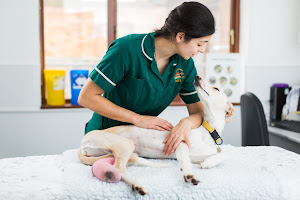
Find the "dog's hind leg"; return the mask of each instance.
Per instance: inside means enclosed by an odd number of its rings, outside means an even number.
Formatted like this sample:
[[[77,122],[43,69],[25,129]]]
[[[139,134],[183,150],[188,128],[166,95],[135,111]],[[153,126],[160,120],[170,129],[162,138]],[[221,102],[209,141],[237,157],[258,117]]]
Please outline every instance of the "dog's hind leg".
[[[189,154],[189,150],[187,145],[185,142],[181,142],[178,146],[175,152],[176,154],[177,159],[179,162],[180,167],[183,172],[184,176],[184,180],[188,183],[190,183],[194,185],[197,185],[200,181],[195,178],[192,172],[192,165]]]
[[[138,183],[134,180],[129,177],[126,171],[126,166],[129,160],[130,161],[131,160],[132,161],[136,159],[133,157],[132,156],[134,149],[134,144],[131,140],[127,139],[122,141],[118,144],[118,148],[112,150],[116,159],[115,162],[114,166],[120,171],[121,175],[121,179],[131,187],[133,191],[134,191],[139,194],[144,195],[146,194],[146,192],[144,188]]]
[[[119,171],[121,176],[121,180],[125,182],[136,192],[143,195],[146,193],[141,185],[137,184],[134,180],[129,177],[126,171],[126,166],[133,153],[135,147],[133,141],[124,137],[102,131],[94,131],[89,133],[82,139],[81,144],[81,149],[88,148],[98,149],[97,148],[103,149],[107,149],[111,150],[113,155],[115,159],[114,167]],[[86,164],[84,161],[89,159],[92,157],[87,157],[80,161]]]
[[[123,181],[129,185],[132,189],[134,191],[139,194],[144,195],[146,194],[146,192],[144,188],[137,183],[136,183],[135,179],[134,181],[131,177],[129,177],[127,173],[123,173],[122,175],[121,173],[122,181]]]
[[[113,154],[109,154],[101,156],[96,157],[86,156],[88,155],[83,155],[81,149],[79,149],[78,152],[78,157],[80,161],[84,164],[89,165],[93,165],[93,163],[100,159],[109,158],[109,157],[113,157]]]

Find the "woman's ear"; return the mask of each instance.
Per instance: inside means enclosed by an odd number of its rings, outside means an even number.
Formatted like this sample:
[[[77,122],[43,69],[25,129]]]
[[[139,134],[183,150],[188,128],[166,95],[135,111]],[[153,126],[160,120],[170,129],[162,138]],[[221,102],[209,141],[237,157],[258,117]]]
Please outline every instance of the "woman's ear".
[[[186,40],[185,39],[185,33],[183,32],[178,32],[176,36],[176,41],[178,42]]]
[[[232,104],[233,103],[227,102],[226,105],[226,111],[225,120],[228,124],[229,123],[232,121],[234,112],[234,108]]]

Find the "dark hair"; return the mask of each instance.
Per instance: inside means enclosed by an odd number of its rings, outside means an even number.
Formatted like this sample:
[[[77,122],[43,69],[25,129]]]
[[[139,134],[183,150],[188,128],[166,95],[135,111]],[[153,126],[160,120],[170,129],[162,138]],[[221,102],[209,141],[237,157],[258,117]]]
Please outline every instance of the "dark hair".
[[[154,30],[157,36],[161,36],[166,38],[170,40],[174,40],[178,32],[185,32],[185,42],[189,42],[193,38],[206,37],[204,36],[212,35],[215,31],[215,23],[214,18],[211,12],[207,7],[202,4],[198,2],[184,2],[171,11],[168,17],[166,18],[164,26],[160,29]]]

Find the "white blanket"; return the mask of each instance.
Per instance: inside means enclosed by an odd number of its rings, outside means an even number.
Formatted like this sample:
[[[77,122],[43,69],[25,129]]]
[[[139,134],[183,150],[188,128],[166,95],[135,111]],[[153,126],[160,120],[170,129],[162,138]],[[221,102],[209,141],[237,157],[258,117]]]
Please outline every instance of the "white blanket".
[[[149,194],[142,196],[134,193],[128,185],[121,181],[117,183],[108,183],[102,182],[92,175],[91,170],[91,166],[87,166],[80,163],[77,157],[77,149],[65,151],[61,156],[39,156],[20,158],[4,159],[0,160],[0,199],[94,199],[186,199],[256,199],[299,199],[300,193],[300,155],[291,152],[278,147],[233,147],[229,145],[224,145],[222,149],[230,152],[233,156],[216,167],[209,169],[200,169],[199,165],[193,164],[193,171],[195,175],[201,182],[197,186],[187,185],[184,180],[176,160],[166,159],[167,160],[151,159],[151,161],[156,162],[172,163],[174,165],[166,168],[152,168],[141,166],[129,166],[127,169],[128,173],[142,185]]]
[[[19,200],[17,199],[40,200],[64,199],[62,187],[62,181],[63,174],[62,170],[63,164],[61,155],[49,155],[45,156],[39,156],[21,157],[2,159],[0,161],[0,200]]]

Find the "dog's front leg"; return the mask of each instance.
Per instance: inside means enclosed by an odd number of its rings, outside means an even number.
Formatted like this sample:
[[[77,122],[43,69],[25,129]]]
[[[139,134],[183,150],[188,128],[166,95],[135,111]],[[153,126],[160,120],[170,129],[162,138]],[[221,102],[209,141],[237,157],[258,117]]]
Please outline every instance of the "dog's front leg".
[[[188,183],[192,183],[193,185],[197,185],[200,181],[195,178],[192,172],[192,164],[190,160],[189,151],[187,144],[185,142],[181,142],[178,146],[175,153],[176,153],[177,160],[179,161],[180,168],[184,175],[184,180]]]

